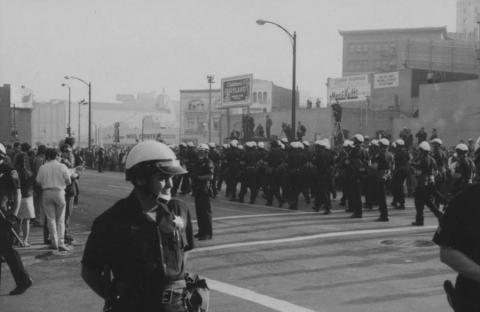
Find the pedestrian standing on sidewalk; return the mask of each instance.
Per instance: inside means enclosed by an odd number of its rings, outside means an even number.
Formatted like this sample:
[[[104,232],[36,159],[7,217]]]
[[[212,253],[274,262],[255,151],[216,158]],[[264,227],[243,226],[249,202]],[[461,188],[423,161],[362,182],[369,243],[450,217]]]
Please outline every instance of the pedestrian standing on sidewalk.
[[[66,166],[59,162],[60,158],[59,152],[54,148],[49,148],[46,152],[46,163],[40,167],[39,171],[36,178],[37,183],[42,187],[42,204],[47,220],[47,224],[51,239],[51,249],[57,249],[60,251],[69,251],[69,247],[66,247],[64,239],[65,231],[65,213],[66,209],[65,192],[65,187],[71,183],[70,172]]]
[[[18,295],[22,294],[32,285],[32,281],[24,267],[21,259],[18,253],[13,247],[13,239],[12,227],[8,220],[12,219],[16,219],[19,211],[22,196],[20,188],[20,183],[17,171],[13,168],[11,164],[6,161],[7,157],[4,145],[0,143],[0,231],[0,257],[4,258],[12,273],[17,287],[8,294],[13,295]],[[13,202],[13,205],[9,207],[9,202]]]
[[[23,242],[25,247],[30,247],[30,244],[28,243],[30,231],[30,220],[35,219],[35,213],[33,197],[33,189],[35,181],[32,173],[29,168],[28,161],[28,155],[23,152],[18,154],[16,158],[15,168],[19,176],[21,187],[21,192],[22,196],[20,208],[18,215],[19,223],[19,227],[23,235]]]
[[[165,144],[155,141],[144,141],[133,147],[127,157],[126,166],[126,179],[135,186],[129,196],[117,202],[94,221],[91,233],[87,241],[82,261],[82,278],[95,293],[105,299],[104,311],[152,311],[185,312],[184,300],[186,252],[193,249],[194,245],[192,225],[188,208],[183,201],[171,198],[172,176],[186,173],[172,150]],[[108,277],[113,275],[113,281]]]

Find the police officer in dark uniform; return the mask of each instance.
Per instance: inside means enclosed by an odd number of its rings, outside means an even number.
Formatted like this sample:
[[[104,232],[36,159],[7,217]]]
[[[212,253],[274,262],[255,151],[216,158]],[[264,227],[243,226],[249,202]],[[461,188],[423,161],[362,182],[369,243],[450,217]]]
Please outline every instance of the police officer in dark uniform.
[[[379,151],[376,155],[372,162],[376,171],[376,178],[375,185],[377,186],[377,190],[376,194],[378,199],[380,215],[377,221],[384,222],[389,221],[388,214],[386,199],[386,189],[387,183],[391,176],[391,169],[393,160],[393,156],[388,150],[390,143],[388,139],[384,138],[379,140]]]
[[[405,143],[403,139],[399,139],[395,141],[394,162],[394,168],[391,185],[393,200],[391,204],[394,208],[403,210],[405,207],[405,201],[404,184],[409,174],[410,166],[409,167],[410,160],[410,156],[405,146]]]
[[[287,157],[288,183],[288,191],[287,195],[289,202],[289,209],[294,210],[298,210],[298,197],[302,190],[303,184],[302,178],[303,179],[301,170],[306,162],[305,156],[302,152],[303,144],[297,141],[295,141],[290,144],[291,148],[289,152]]]
[[[210,201],[210,192],[211,190],[210,185],[213,179],[214,171],[214,164],[208,157],[209,147],[207,144],[203,143],[198,145],[197,149],[198,155],[197,161],[195,162],[191,168],[192,189],[195,200],[195,207],[198,225],[198,233],[194,235],[197,239],[202,240],[212,239],[212,213]]]
[[[446,172],[448,159],[445,151],[441,148],[443,143],[441,139],[437,137],[431,141],[432,151],[432,156],[436,163],[437,170],[435,176],[435,193],[434,191],[435,202],[438,207],[441,204],[446,204],[447,200],[445,192],[446,176],[447,178]]]
[[[24,267],[21,259],[18,253],[13,247],[14,238],[10,221],[15,221],[20,208],[21,197],[20,180],[17,172],[7,160],[6,148],[0,142],[0,258],[4,258],[12,273],[17,287],[8,294],[13,295],[18,295],[22,294],[32,285],[32,281]]]
[[[477,206],[480,201],[480,183],[467,186],[450,201],[443,217],[441,218],[438,229],[435,234],[433,240],[436,244],[440,246],[440,258],[442,262],[446,264],[458,273],[454,288],[450,281],[445,281],[444,287],[449,297],[449,301],[455,312],[480,311],[480,211]]]
[[[416,211],[416,220],[411,224],[417,226],[424,226],[424,217],[423,213],[424,207],[426,205],[438,219],[443,215],[439,210],[434,201],[433,193],[434,187],[434,174],[436,170],[436,166],[435,161],[429,154],[431,150],[429,143],[425,141],[420,143],[419,148],[420,153],[417,159],[411,164],[415,171],[417,179],[417,185],[415,190],[414,199]]]
[[[172,176],[185,173],[172,150],[165,144],[155,141],[145,141],[134,146],[128,155],[126,162],[126,177],[134,186],[132,193],[126,198],[120,200],[95,220],[86,245],[82,261],[82,277],[92,290],[105,299],[105,311],[158,311],[185,312],[183,296],[185,285],[185,254],[194,247],[191,219],[188,209],[183,202],[171,198]],[[109,279],[113,274],[113,280]]]
[[[364,141],[364,137],[360,134],[356,134],[353,138],[354,146],[349,154],[347,168],[347,178],[350,184],[349,195],[349,202],[350,208],[354,211],[350,218],[362,218],[362,205],[361,198],[362,182],[365,175],[366,167],[366,155],[361,145]]]
[[[468,147],[465,143],[461,143],[456,146],[455,150],[457,155],[457,159],[454,168],[452,179],[452,188],[451,192],[453,196],[454,195],[463,189],[467,184],[472,183],[472,179],[474,172],[474,164],[471,159],[467,157]]]
[[[232,140],[229,147],[226,152],[227,171],[226,179],[227,189],[227,193],[230,198],[230,201],[236,201],[237,191],[237,186],[240,175],[241,168],[240,161],[240,152],[238,148],[237,149],[238,144],[238,140]]]
[[[282,178],[281,167],[285,162],[285,155],[277,141],[273,140],[271,143],[271,149],[267,157],[266,161],[267,165],[266,170],[266,175],[268,187],[267,198],[266,206],[273,206],[273,198],[275,197],[278,202],[280,207],[282,206],[284,201],[280,192],[281,180]]]
[[[258,163],[260,160],[260,155],[256,149],[256,143],[252,141],[245,143],[246,148],[243,160],[244,164],[244,168],[242,176],[241,184],[241,188],[239,194],[239,202],[244,203],[244,197],[248,189],[250,189],[250,204],[255,204],[256,198],[258,194],[259,187],[258,172],[259,170]]]
[[[315,146],[316,150],[313,159],[313,163],[315,170],[315,191],[314,195],[315,197],[313,210],[319,211],[321,206],[324,205],[324,214],[331,214],[330,184],[332,180],[333,169],[334,163],[334,156],[327,148],[329,144],[328,139],[323,139],[315,142]]]
[[[217,187],[217,181],[219,180],[220,176],[220,172],[221,156],[219,152],[216,148],[216,144],[214,142],[210,142],[209,144],[208,142],[209,150],[208,157],[212,162],[214,166],[214,172],[212,181],[210,183],[210,192],[213,198],[217,197],[218,192],[216,185]]]

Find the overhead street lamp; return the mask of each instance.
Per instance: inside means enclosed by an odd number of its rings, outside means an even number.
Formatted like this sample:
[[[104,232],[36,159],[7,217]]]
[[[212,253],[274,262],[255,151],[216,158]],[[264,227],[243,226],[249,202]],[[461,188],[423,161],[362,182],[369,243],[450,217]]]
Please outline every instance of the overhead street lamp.
[[[278,27],[284,31],[288,35],[292,41],[293,53],[293,57],[292,80],[292,104],[291,111],[292,109],[291,116],[291,138],[288,139],[294,140],[296,133],[295,129],[296,129],[295,117],[296,111],[296,32],[291,33],[286,29],[282,26],[274,22],[261,19],[259,19],[255,22],[259,25],[272,24]]]
[[[67,87],[68,89],[68,120],[67,133],[68,137],[71,137],[71,88],[68,84],[64,83],[62,83],[61,86],[63,87]]]
[[[88,147],[90,150],[91,146],[91,130],[92,116],[92,112],[91,105],[92,107],[91,98],[91,82],[88,82],[88,83],[84,80],[80,78],[73,76],[67,76],[63,77],[68,80],[69,79],[74,79],[79,81],[86,85],[88,88]]]
[[[214,75],[207,75],[207,80],[209,84],[209,98],[208,117],[208,142],[210,142],[212,141],[212,137],[211,135],[212,129],[211,125],[212,121],[212,83],[215,83],[214,79]]]

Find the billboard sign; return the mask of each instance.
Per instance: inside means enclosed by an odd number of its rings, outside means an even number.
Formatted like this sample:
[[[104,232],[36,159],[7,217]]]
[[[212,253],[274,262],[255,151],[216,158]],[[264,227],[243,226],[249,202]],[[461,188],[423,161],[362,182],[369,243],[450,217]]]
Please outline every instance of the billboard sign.
[[[374,77],[374,88],[383,88],[398,87],[399,85],[399,72],[390,72],[388,73],[383,73],[375,74]]]
[[[368,74],[362,75],[356,75],[339,78],[328,78],[327,88],[329,103],[333,103],[337,101],[341,103],[341,102],[364,101],[371,93],[371,86],[369,81]]]
[[[224,108],[248,106],[252,104],[253,75],[254,74],[248,74],[250,75],[245,75],[226,78],[222,78],[221,83],[221,92],[222,100],[221,107]]]

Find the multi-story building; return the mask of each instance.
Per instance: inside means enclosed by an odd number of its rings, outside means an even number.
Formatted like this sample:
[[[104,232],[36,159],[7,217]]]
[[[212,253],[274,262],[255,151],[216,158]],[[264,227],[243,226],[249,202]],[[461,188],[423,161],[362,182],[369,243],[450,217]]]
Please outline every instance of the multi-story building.
[[[375,72],[393,71],[406,67],[400,56],[399,51],[402,42],[409,40],[424,40],[428,41],[435,40],[435,41],[447,39],[447,31],[446,27],[427,27],[423,28],[389,29],[340,31],[340,33],[343,38],[343,62],[342,66],[343,76]]]
[[[225,128],[222,124],[229,124],[229,118],[225,109],[221,109],[221,89],[211,89],[212,102],[211,113],[211,136],[208,132],[209,94],[209,89],[203,89],[201,90],[180,90],[180,131],[181,141],[206,142],[210,139],[215,142],[221,142],[227,133],[221,133],[220,129]],[[253,113],[268,113],[274,111],[282,111],[291,110],[291,90],[276,85],[271,81],[258,79],[254,79],[253,84],[252,95],[253,103],[247,108],[233,108],[229,109],[229,115],[236,115],[248,112]],[[298,106],[298,93],[297,95],[297,108]],[[232,124],[230,128],[235,127]]]
[[[456,29],[457,34],[459,34],[461,39],[469,40],[474,41],[479,40],[479,27],[478,23],[480,22],[480,0],[457,0]]]
[[[32,143],[37,144],[36,143],[47,144],[51,146],[56,146],[60,141],[66,137],[67,132],[66,127],[66,103],[62,100],[53,100],[46,102],[34,102],[31,119],[31,131]]]

